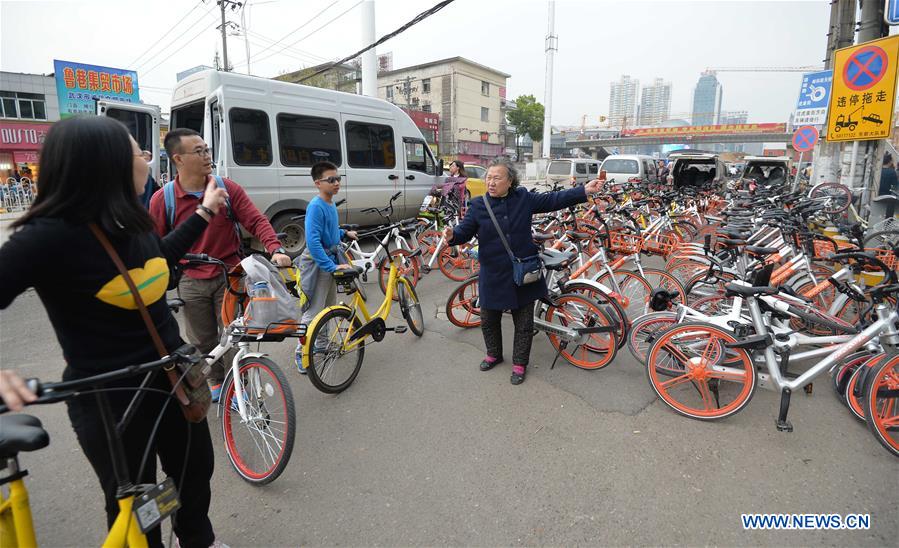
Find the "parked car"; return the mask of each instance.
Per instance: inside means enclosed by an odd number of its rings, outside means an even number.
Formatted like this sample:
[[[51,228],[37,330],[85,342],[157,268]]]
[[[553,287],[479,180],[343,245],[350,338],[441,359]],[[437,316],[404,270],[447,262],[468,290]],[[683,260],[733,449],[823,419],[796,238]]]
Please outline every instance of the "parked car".
[[[395,192],[402,191],[401,197],[394,203],[396,219],[415,216],[422,201],[435,184],[442,181],[442,162],[435,159],[421,132],[405,112],[385,100],[229,72],[207,70],[190,75],[176,84],[171,101],[171,128],[190,128],[200,132],[210,147],[215,173],[240,183],[257,207],[270,218],[275,231],[287,234],[281,241],[290,254],[296,255],[305,245],[304,225],[291,219],[305,211],[308,203],[317,193],[310,176],[310,167],[321,159],[334,163],[343,179],[341,198],[346,200],[339,209],[340,222],[367,225],[382,222],[376,213],[362,213],[366,208],[384,207]]]
[[[784,156],[778,157],[747,157],[744,159],[745,163],[745,168],[740,181],[745,183],[747,179],[751,179],[758,185],[768,185],[786,181],[791,171],[791,158]]]
[[[645,155],[618,155],[609,155],[602,163],[601,170],[605,172],[606,180],[610,181],[613,180],[617,183],[634,182],[641,182],[658,183],[658,178],[657,173],[656,160],[649,156]]]
[[[710,186],[721,189],[727,177],[727,168],[717,155],[712,153],[697,153],[679,152],[669,155],[670,167],[669,181],[675,189],[687,186]]]
[[[552,160],[548,165],[546,177],[546,183],[550,185],[561,183],[571,185],[582,185],[593,179],[597,178],[599,174],[600,164],[599,160],[591,159],[572,158],[570,159],[564,159]]]

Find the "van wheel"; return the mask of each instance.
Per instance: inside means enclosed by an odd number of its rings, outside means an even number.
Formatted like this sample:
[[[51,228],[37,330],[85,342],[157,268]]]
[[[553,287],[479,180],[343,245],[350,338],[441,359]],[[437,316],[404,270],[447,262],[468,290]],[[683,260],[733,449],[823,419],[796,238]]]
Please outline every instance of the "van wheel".
[[[304,224],[300,221],[294,221],[290,218],[305,212],[297,212],[284,212],[276,216],[272,221],[272,227],[276,233],[284,233],[285,237],[280,241],[290,257],[294,258],[300,255],[306,246],[305,231]]]

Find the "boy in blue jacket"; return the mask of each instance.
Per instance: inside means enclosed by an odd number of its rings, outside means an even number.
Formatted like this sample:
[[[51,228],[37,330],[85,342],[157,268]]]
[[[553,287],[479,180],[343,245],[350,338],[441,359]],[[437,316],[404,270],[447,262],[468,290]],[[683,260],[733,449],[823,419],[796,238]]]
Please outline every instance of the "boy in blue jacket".
[[[309,204],[306,211],[305,222],[306,249],[299,259],[303,290],[308,300],[300,323],[308,325],[322,309],[336,303],[336,285],[331,273],[338,269],[350,269],[350,265],[340,264],[338,244],[343,236],[353,240],[357,238],[355,231],[345,231],[339,228],[338,211],[333,201],[340,189],[341,178],[337,166],[330,162],[324,161],[312,165],[311,175],[319,194]],[[297,351],[299,373],[305,374],[300,361],[299,345]]]

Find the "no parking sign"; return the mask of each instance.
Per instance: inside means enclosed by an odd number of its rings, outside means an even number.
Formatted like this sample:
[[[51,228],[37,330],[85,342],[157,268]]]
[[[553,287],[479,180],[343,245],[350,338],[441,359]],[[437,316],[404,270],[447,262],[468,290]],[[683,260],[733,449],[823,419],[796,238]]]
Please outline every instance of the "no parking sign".
[[[896,91],[897,59],[899,59],[899,34],[838,50],[835,55],[832,96],[829,104],[826,136],[828,141],[853,141],[889,138],[893,125],[893,114]]]

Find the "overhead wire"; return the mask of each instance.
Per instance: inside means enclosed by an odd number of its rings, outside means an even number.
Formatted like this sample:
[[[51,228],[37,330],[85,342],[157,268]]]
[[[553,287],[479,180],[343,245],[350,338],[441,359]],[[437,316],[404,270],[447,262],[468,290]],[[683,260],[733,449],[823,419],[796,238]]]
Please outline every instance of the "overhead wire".
[[[348,13],[364,1],[360,0],[324,24],[297,40],[287,45],[284,49],[291,47],[308,38],[325,28]],[[251,56],[251,60],[257,63],[280,53],[280,51],[274,52],[260,58],[255,58],[255,56]]]
[[[212,28],[216,25],[216,21],[213,21],[213,23],[202,29],[196,34],[188,40],[180,45],[179,47],[182,48],[193,42],[195,40],[201,35]],[[149,69],[140,73],[144,77],[170,59],[167,56],[158,63]]]
[[[150,57],[143,61],[135,70],[139,70],[148,65],[162,54],[167,51],[176,43],[177,43],[182,36],[204,22],[215,7],[214,3],[200,18],[195,20],[191,25],[183,30],[180,35],[169,42]],[[216,25],[217,19],[213,18],[213,25]]]
[[[204,0],[200,0],[183,16],[179,19],[177,23],[173,26],[155,42],[134,59],[128,66],[134,66],[144,55],[150,51],[182,23],[199,7],[204,4]]]
[[[264,53],[273,47],[275,47],[295,33],[303,29],[304,28],[339,2],[341,0],[334,0],[324,8],[308,19],[300,26],[290,31],[270,45],[259,52],[250,56],[250,61],[255,61],[257,56]],[[242,63],[246,65],[246,62]]]
[[[298,57],[304,57],[309,60],[313,60],[317,63],[319,63],[330,60],[328,58],[314,54],[310,52],[296,48],[288,48],[286,51]],[[253,31],[246,30],[251,40],[254,38],[262,45],[272,44],[273,40]],[[250,59],[252,60],[253,56],[251,53]]]
[[[354,59],[363,53],[378,46],[379,45],[400,34],[409,28],[438,12],[456,0],[443,0],[431,8],[420,13],[408,22],[392,32],[385,35],[373,43],[360,50],[313,73],[300,79],[297,83],[301,83],[305,81],[328,71],[346,62]]]

